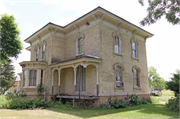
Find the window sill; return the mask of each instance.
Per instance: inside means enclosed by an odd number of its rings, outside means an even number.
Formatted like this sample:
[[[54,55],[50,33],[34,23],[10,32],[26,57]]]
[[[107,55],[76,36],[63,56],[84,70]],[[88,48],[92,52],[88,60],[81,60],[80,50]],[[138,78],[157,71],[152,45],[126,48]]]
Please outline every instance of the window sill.
[[[76,54],[76,57],[84,55],[84,53],[80,53],[82,54]]]
[[[124,87],[115,87],[116,90],[124,90]]]
[[[38,88],[35,86],[28,86],[28,88]]]
[[[136,57],[132,57],[133,60],[135,60],[139,61],[139,58]]]
[[[135,87],[132,89],[137,90],[141,90],[141,88],[139,87]]]
[[[114,51],[114,54],[119,56],[123,56],[123,55],[119,53],[115,53]]]

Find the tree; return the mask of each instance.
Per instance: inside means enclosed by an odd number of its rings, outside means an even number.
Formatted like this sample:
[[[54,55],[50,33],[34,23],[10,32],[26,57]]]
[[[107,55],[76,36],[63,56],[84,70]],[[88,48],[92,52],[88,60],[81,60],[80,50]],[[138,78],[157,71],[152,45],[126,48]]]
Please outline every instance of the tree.
[[[161,19],[162,16],[165,16],[168,22],[174,25],[180,24],[180,0],[148,0],[149,5],[147,9],[148,14],[147,15],[140,23],[142,26],[149,25],[154,23],[158,20]],[[144,0],[139,0],[139,2],[143,7],[144,5]]]
[[[0,87],[1,89],[1,93],[5,94],[3,93],[11,87],[14,86],[15,80],[16,78],[14,70],[14,66],[10,64],[13,62],[11,61],[7,62],[3,62],[5,63],[1,64],[0,70],[1,68],[1,76],[0,74],[1,83]]]
[[[10,60],[10,57],[14,57],[17,58],[19,54],[20,54],[23,47],[22,43],[19,37],[20,33],[20,31],[17,26],[17,24],[15,20],[17,20],[13,17],[15,16],[5,14],[1,15],[0,16],[1,16],[0,21],[0,28],[1,38],[0,36],[1,40],[1,63],[6,61]]]
[[[172,75],[174,76],[171,78],[171,81],[168,81],[167,84],[167,89],[171,89],[169,90],[174,91],[176,98],[179,93],[180,88],[179,90],[180,86],[179,88],[180,77],[180,73],[178,69],[175,74],[174,72]]]
[[[165,81],[162,77],[161,78],[157,72],[157,69],[155,67],[151,66],[148,68],[148,76],[149,84],[150,88],[158,88],[165,89],[166,87],[166,83]]]

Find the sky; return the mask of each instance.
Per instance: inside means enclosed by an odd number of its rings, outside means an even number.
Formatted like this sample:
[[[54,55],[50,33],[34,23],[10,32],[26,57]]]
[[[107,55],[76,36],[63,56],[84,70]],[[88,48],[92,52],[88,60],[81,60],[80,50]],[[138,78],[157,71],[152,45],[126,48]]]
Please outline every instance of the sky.
[[[49,22],[51,22],[59,25],[64,26],[87,13],[92,10],[99,6],[111,12],[132,23],[148,31],[155,35],[151,38],[147,39],[146,44],[147,59],[148,67],[152,66],[156,68],[159,75],[168,81],[172,77],[171,73],[175,73],[176,69],[180,69],[180,25],[172,25],[166,21],[165,17],[163,17],[154,24],[148,26],[142,27],[139,23],[147,14],[146,10],[147,6],[147,2],[145,2],[145,6],[141,6],[138,2],[138,0],[64,0],[21,0],[0,0],[0,14],[5,13],[11,15],[13,14],[16,19],[16,21],[21,32],[20,37],[24,48],[31,46],[24,42],[25,39],[45,25]],[[13,64],[15,67],[15,74],[22,72],[22,67],[18,64],[23,61],[30,61],[30,52],[24,49],[23,49],[17,60],[13,59]]]

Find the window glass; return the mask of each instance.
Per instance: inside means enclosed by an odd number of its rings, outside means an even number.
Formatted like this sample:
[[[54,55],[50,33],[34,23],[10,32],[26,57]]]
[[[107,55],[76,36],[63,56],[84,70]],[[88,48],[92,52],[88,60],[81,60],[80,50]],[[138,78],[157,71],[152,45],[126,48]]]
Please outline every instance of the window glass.
[[[78,54],[81,54],[82,52],[82,48],[83,42],[82,37],[78,39]]]
[[[38,61],[38,60],[39,48],[37,48],[36,51],[36,61]]]
[[[45,45],[43,45],[42,48],[42,59],[44,59],[45,47]]]
[[[134,78],[135,86],[138,86],[138,70],[136,69],[134,69]]]
[[[36,81],[37,71],[35,70],[30,70],[29,77],[29,86],[36,86]]]

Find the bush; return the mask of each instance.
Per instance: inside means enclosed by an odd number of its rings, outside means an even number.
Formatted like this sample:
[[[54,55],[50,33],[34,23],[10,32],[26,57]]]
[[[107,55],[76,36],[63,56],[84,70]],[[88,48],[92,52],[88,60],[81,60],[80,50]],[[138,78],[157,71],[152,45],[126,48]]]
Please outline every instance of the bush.
[[[126,95],[128,96],[123,100],[124,99],[119,99],[118,101],[117,97],[113,100],[112,101],[111,96],[107,101],[109,102],[106,104],[102,104],[98,105],[101,107],[99,108],[108,109],[113,109],[124,108],[128,106],[136,106],[142,104],[151,104],[153,102],[151,98],[149,99],[140,99],[140,97],[134,94],[130,95]]]
[[[167,105],[166,103],[166,110],[171,111],[173,111],[178,112],[179,110],[179,94],[177,97],[173,98],[173,96],[170,100],[169,98]]]
[[[20,108],[24,109],[29,108],[44,107],[48,107],[51,106],[50,102],[48,101],[42,100],[41,98],[35,99],[30,98],[26,98],[25,99],[26,95],[23,91],[20,95],[19,93],[20,92],[13,94],[1,95],[1,100],[0,107],[4,108],[15,109]]]

